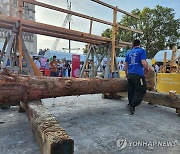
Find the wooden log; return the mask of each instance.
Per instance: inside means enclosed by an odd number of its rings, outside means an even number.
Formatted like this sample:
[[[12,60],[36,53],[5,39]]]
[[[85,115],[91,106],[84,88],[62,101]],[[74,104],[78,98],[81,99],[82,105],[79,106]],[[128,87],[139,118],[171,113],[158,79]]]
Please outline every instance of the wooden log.
[[[25,103],[23,107],[26,111],[28,118],[30,124],[33,132],[40,147],[41,153],[44,154],[73,154],[74,152],[74,142],[71,138],[62,127],[60,127],[55,118],[55,117],[50,114],[47,110],[41,103],[40,101],[32,101],[34,102]]]
[[[0,105],[6,104],[7,105],[12,105],[17,104],[13,102],[18,102],[22,101],[26,102],[28,101],[39,100],[45,98],[57,97],[64,96],[81,95],[86,94],[107,93],[109,93],[122,92],[127,90],[127,83],[125,79],[102,79],[98,78],[94,79],[86,78],[85,79],[79,78],[68,78],[40,77],[34,77],[17,75],[12,73],[5,69],[4,71],[0,73]]]
[[[147,92],[144,98],[144,101],[150,102],[150,103],[164,106],[174,108],[180,108],[180,96],[178,95],[174,95],[176,96],[172,97],[168,94],[164,93],[151,92]]]
[[[143,100],[147,102],[150,102],[151,104],[155,104],[164,106],[173,108],[178,109],[180,109],[180,95],[175,95],[172,97],[171,95],[164,93],[160,93],[148,91],[145,95],[144,99]],[[119,96],[127,97],[127,92],[125,93],[117,93],[118,97]]]

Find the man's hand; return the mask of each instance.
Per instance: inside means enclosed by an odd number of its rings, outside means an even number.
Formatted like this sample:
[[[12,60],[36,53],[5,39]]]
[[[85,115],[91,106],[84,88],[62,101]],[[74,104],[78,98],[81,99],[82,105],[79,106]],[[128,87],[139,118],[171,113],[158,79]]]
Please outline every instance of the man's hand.
[[[147,62],[145,61],[147,60],[141,60],[141,62],[145,70],[145,71],[149,72],[150,69]]]

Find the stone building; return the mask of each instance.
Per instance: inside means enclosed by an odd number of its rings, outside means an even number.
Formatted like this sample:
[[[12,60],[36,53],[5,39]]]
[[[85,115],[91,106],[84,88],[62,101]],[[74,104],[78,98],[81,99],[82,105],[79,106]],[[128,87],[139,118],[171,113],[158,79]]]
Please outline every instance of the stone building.
[[[0,14],[5,15],[16,17],[18,17],[18,0],[0,0]],[[23,31],[23,38],[25,41],[26,46],[29,52],[29,53],[36,54],[37,52],[37,36],[36,34],[28,33],[24,33]],[[35,7],[34,5],[25,3],[24,8],[23,14],[23,18],[29,20],[35,20]],[[7,34],[8,30],[6,29],[0,28],[0,49],[1,49],[5,40],[5,38]]]

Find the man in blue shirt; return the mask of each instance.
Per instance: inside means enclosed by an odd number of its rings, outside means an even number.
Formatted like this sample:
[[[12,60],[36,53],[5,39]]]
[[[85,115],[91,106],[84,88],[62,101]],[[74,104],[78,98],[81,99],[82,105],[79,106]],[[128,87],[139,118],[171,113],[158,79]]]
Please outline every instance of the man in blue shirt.
[[[145,79],[144,73],[144,69],[147,69],[149,72],[149,68],[148,65],[146,61],[146,51],[140,47],[140,40],[136,39],[138,40],[134,40],[132,46],[133,44],[133,49],[127,53],[125,60],[125,64],[124,69],[125,70],[128,82],[128,99],[129,103],[128,106],[127,106],[131,116],[132,114],[133,116],[135,109],[135,107],[141,104],[143,98],[145,94],[147,89],[147,85]]]

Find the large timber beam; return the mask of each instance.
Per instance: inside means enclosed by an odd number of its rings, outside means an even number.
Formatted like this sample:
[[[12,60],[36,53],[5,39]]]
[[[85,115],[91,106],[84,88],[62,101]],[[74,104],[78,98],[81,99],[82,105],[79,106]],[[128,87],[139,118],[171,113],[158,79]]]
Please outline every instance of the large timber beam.
[[[99,0],[90,0],[104,6],[112,9],[115,9],[116,7],[111,5]],[[138,19],[139,19],[139,17],[130,13],[118,8],[117,7],[117,11],[132,17]]]
[[[46,108],[42,105],[40,101],[31,101],[33,102],[26,103],[24,107],[22,108],[26,111],[30,125],[38,143],[40,147],[40,150],[42,154],[73,154],[74,152],[74,142],[71,138],[66,132],[58,123],[53,115],[50,114]]]
[[[118,28],[119,28],[130,31],[141,34],[143,34],[143,32],[139,30],[135,29],[132,29],[119,24],[118,23]]]
[[[180,96],[178,95],[170,96],[172,95],[164,93],[150,92],[151,91],[147,92],[144,98],[144,101],[150,102],[150,103],[164,106],[174,108],[179,108],[180,110]]]
[[[30,0],[23,0],[23,1],[28,3],[31,4],[39,6],[50,9],[65,13],[76,16],[87,19],[98,22],[103,24],[110,25],[111,25],[112,27],[113,23],[100,19],[86,15],[79,13],[69,10],[68,10],[58,7],[43,3],[33,0],[34,1]]]
[[[50,25],[37,22],[33,21],[23,20],[21,22],[22,26],[22,30],[25,32],[29,32],[37,34],[45,35],[53,37],[57,37],[65,39],[69,39],[71,40],[78,41],[86,43],[95,44],[105,44],[111,41],[111,39],[95,35],[91,34],[68,29]],[[2,15],[0,15],[0,27],[3,28],[12,29],[13,26],[15,22],[16,22],[20,19],[14,17],[10,17]]]
[[[116,43],[116,48],[118,48],[124,46],[132,46],[132,43],[123,41]]]
[[[148,91],[145,95],[144,99],[142,99],[146,102],[149,102],[150,104],[154,104],[168,107],[175,108],[177,113],[180,115],[180,95],[175,95],[163,93],[154,92]],[[118,93],[115,95],[120,96],[127,97],[127,92],[122,92],[124,93]]]
[[[92,79],[88,78],[83,79],[81,78],[64,78],[42,77],[34,77],[17,75],[12,73],[5,69],[4,70],[0,75],[0,105],[12,105],[17,104],[16,102],[22,101],[26,102],[28,101],[39,100],[45,98],[57,97],[64,96],[81,95],[88,94],[105,93],[109,93],[122,92],[127,90],[127,83],[125,79],[102,79],[96,78]]]

